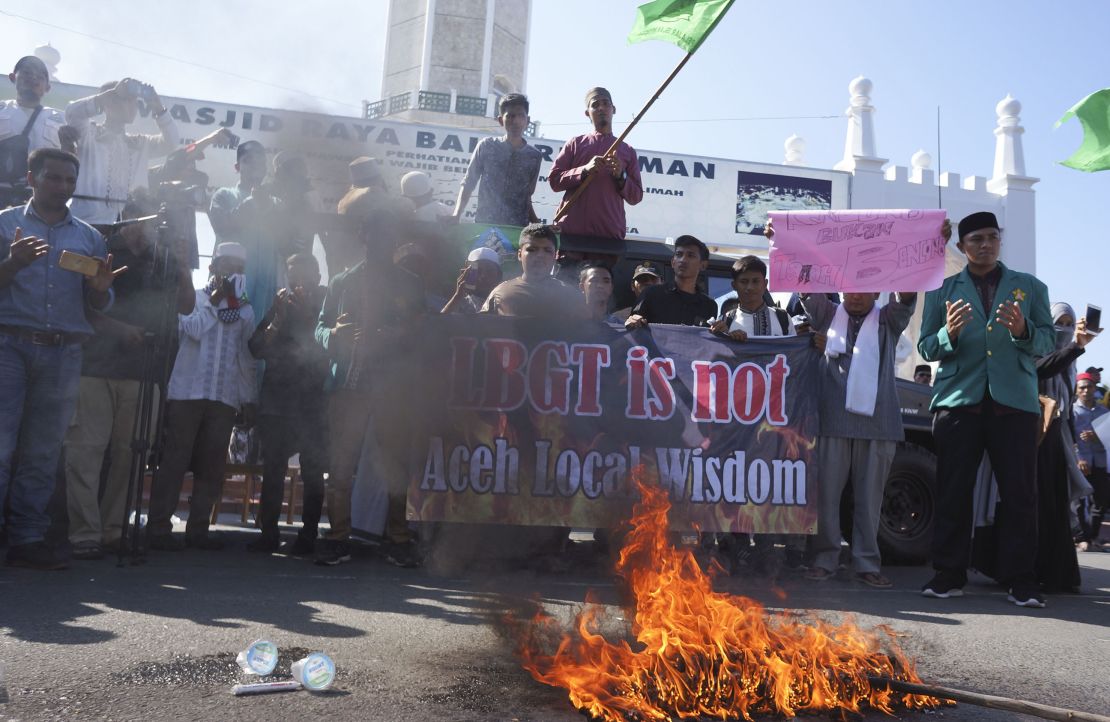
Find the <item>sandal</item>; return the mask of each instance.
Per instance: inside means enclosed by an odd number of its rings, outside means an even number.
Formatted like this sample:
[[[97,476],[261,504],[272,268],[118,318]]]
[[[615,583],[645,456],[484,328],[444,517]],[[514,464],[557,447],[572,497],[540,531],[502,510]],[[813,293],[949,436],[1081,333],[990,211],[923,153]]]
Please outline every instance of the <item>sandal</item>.
[[[814,566],[807,571],[804,576],[807,579],[813,581],[825,581],[831,578],[835,575],[835,572],[820,567]]]
[[[887,578],[881,574],[876,572],[862,572],[855,575],[856,580],[875,588],[889,588],[893,587],[893,583]]]

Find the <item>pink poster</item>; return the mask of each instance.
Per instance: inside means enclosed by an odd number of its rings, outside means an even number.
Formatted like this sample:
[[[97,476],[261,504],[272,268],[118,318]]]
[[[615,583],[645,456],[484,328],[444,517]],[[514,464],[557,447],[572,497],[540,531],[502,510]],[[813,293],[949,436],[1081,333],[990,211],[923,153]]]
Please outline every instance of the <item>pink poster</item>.
[[[775,233],[770,245],[769,286],[771,291],[830,292],[928,291],[938,288],[943,281],[945,268],[945,241],[940,231],[947,212],[943,210],[854,210],[793,211],[769,212]]]

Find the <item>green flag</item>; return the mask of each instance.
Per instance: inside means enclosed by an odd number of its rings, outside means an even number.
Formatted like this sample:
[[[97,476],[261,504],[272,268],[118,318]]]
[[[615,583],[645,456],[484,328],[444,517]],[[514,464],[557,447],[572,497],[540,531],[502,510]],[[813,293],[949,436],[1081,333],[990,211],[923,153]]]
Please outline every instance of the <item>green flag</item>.
[[[639,7],[634,26],[628,38],[629,44],[653,39],[671,42],[689,53],[695,52],[713,30],[732,4],[734,0],[654,0]]]
[[[1084,130],[1084,138],[1081,146],[1072,156],[1060,163],[1075,169],[1090,172],[1110,169],[1110,88],[1094,92],[1069,109],[1056,124],[1055,128],[1074,116],[1078,118]]]

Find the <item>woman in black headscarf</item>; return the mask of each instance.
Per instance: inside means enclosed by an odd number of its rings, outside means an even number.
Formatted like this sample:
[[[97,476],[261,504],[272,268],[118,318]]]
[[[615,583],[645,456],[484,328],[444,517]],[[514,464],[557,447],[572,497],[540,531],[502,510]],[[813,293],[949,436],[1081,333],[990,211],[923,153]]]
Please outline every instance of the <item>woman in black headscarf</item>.
[[[1045,592],[1079,592],[1080,578],[1077,557],[1071,531],[1070,512],[1070,475],[1078,472],[1074,449],[1074,429],[1072,419],[1076,371],[1075,360],[1084,353],[1084,348],[1094,337],[1086,332],[1085,319],[1076,322],[1074,311],[1070,305],[1058,302],[1051,305],[1056,334],[1056,351],[1036,359],[1040,395],[1051,398],[1055,403],[1054,416],[1038,449],[1037,468],[1038,503],[1038,540],[1036,566],[1038,581]]]

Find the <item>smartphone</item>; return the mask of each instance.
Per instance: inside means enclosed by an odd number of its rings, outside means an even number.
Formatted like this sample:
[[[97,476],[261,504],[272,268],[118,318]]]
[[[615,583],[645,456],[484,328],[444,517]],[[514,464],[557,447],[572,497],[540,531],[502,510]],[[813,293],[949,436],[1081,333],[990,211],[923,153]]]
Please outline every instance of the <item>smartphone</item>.
[[[1101,307],[1087,303],[1085,318],[1086,320],[1086,327],[1089,334],[1097,335],[1101,330]]]
[[[478,279],[479,272],[476,267],[469,267],[466,272],[463,283],[464,287],[470,290],[475,290]]]
[[[58,267],[81,274],[88,277],[93,277],[97,275],[100,265],[98,259],[72,252],[67,250],[63,250],[58,261]]]

